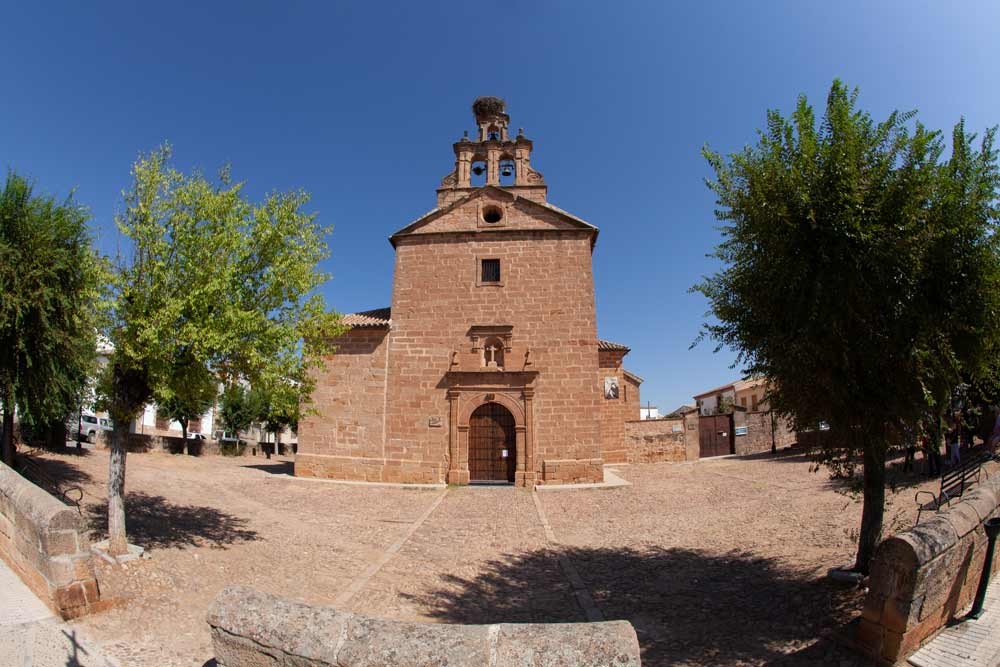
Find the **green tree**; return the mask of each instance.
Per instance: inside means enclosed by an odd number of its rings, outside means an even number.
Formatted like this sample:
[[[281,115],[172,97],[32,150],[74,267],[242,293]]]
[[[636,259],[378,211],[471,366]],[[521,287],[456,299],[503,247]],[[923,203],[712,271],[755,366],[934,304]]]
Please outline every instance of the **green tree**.
[[[127,436],[130,424],[153,395],[167,385],[175,359],[183,357],[218,372],[221,380],[244,377],[249,383],[287,377],[301,378],[306,388],[312,387],[309,371],[329,348],[331,337],[339,333],[337,315],[328,311],[315,289],[328,278],[317,267],[328,254],[324,238],[329,230],[318,225],[314,215],[302,211],[309,197],[301,191],[269,193],[260,204],[247,200],[242,183],[232,183],[227,167],[214,182],[196,172],[187,176],[170,166],[170,148],[164,147],[143,156],[134,164],[132,185],[124,194],[123,212],[116,217],[118,228],[129,244],[128,254],[120,259],[112,284],[112,308],[106,335],[116,347],[110,365],[107,402],[114,420],[109,471],[108,528],[111,554],[123,554],[127,549],[123,492]]]
[[[170,368],[164,382],[155,393],[157,409],[161,416],[179,422],[181,426],[185,452],[187,454],[187,429],[188,421],[197,419],[213,406],[218,395],[218,380],[215,374],[203,364],[197,362],[188,354],[183,354]]]
[[[723,268],[694,287],[708,298],[716,321],[706,324],[703,334],[735,350],[747,374],[771,378],[770,405],[800,428],[826,421],[839,440],[840,461],[854,461],[859,454],[863,465],[863,511],[855,568],[866,573],[883,527],[886,449],[914,430],[928,413],[941,415],[963,374],[975,378],[988,372],[1000,329],[1000,265],[996,235],[998,170],[991,128],[977,149],[961,121],[953,130],[951,157],[945,161],[942,135],[915,122],[915,113],[893,113],[879,124],[857,107],[857,93],[834,81],[821,123],[803,96],[788,119],[772,109],[756,145],[726,157],[705,148],[704,154],[716,175],[707,185],[716,194],[723,239],[715,253]]]
[[[259,421],[267,432],[275,435],[275,453],[277,453],[281,433],[289,427],[297,431],[298,424],[300,417],[300,407],[307,398],[300,395],[298,382],[280,381],[268,386],[256,386],[253,391],[259,398],[259,414],[255,421]]]
[[[50,196],[35,195],[31,183],[11,171],[0,194],[0,366],[0,394],[4,415],[2,458],[10,466],[13,461],[13,419],[16,406],[22,423],[41,427],[63,422],[79,406],[87,376],[93,373],[95,360],[96,326],[100,303],[99,294],[103,264],[93,251],[86,225],[88,214],[70,197],[60,203]]]
[[[218,412],[218,419],[225,431],[231,432],[235,437],[239,438],[241,433],[250,427],[253,422],[259,419],[262,412],[262,406],[260,397],[256,392],[247,389],[238,382],[225,388],[221,396]]]

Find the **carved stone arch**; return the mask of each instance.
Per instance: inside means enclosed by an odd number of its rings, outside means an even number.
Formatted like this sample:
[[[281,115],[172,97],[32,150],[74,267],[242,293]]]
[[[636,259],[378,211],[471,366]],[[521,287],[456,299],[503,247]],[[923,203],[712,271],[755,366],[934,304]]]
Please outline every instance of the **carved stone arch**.
[[[526,425],[525,413],[520,401],[505,393],[495,392],[482,392],[469,395],[462,398],[458,417],[458,427],[468,427],[472,413],[483,404],[493,402],[500,404],[509,410],[514,418],[516,429],[523,430]]]

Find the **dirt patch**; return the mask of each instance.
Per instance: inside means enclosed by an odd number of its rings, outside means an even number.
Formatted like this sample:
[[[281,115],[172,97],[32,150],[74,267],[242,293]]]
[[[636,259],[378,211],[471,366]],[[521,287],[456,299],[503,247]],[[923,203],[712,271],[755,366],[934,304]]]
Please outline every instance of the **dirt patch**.
[[[852,561],[861,505],[801,456],[755,457],[681,464],[640,464],[616,468],[632,486],[603,490],[564,491],[538,494],[556,539],[548,540],[529,491],[510,487],[454,487],[414,533],[345,605],[349,610],[398,619],[469,623],[585,620],[581,606],[560,561],[569,559],[605,619],[629,619],[637,629],[646,665],[863,665],[827,638],[859,610],[861,592],[830,585],[823,576],[829,567]],[[205,613],[211,599],[227,584],[237,583],[312,603],[331,604],[410,530],[441,492],[338,484],[289,478],[290,459],[129,455],[127,485],[128,521],[133,541],[147,548],[149,557],[121,568],[99,567],[103,592],[125,599],[123,606],[76,623],[125,665],[201,667],[212,655]],[[45,454],[45,460],[85,488],[84,509],[95,535],[102,535],[107,454],[98,451],[88,456]],[[895,530],[913,525],[915,488],[934,488],[936,481],[909,474],[889,496],[888,522]]]

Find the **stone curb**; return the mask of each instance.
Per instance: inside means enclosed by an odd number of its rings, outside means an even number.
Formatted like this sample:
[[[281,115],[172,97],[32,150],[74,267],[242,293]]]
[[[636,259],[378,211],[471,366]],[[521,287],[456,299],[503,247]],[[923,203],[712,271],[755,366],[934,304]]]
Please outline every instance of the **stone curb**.
[[[236,585],[225,589],[213,600],[207,615],[217,662],[226,667],[255,667],[269,665],[311,665],[315,667],[371,667],[387,665],[398,667],[445,666],[449,667],[512,666],[554,667],[572,665],[582,667],[639,667],[641,663],[637,635],[628,621],[583,623],[463,625],[415,623],[382,619],[338,611],[332,607],[311,606]]]

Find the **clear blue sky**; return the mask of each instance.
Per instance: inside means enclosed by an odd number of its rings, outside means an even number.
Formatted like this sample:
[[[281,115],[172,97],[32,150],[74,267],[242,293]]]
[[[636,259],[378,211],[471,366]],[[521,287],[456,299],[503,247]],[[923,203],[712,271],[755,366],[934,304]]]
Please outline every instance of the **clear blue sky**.
[[[641,396],[666,410],[738,375],[731,353],[706,342],[690,351],[708,305],[687,289],[714,266],[706,257],[718,239],[701,145],[729,152],[752,142],[770,106],[788,110],[801,92],[820,105],[834,76],[861,88],[861,104],[879,118],[894,108],[917,109],[926,125],[948,129],[962,114],[977,131],[1000,121],[1000,2],[624,2],[388,3],[360,2],[183,3],[9,3],[0,24],[0,163],[33,177],[41,190],[61,196],[76,187],[77,198],[91,209],[98,248],[109,254],[117,247],[112,217],[135,156],[169,139],[179,166],[213,172],[226,161],[255,197],[270,189],[305,188],[324,223],[334,224],[328,270],[335,277],[323,290],[329,305],[343,312],[389,305],[394,255],[385,237],[434,206],[434,188],[454,164],[450,144],[473,126],[469,103],[479,94],[505,97],[513,124],[535,141],[535,166],[546,174],[551,201],[601,227],[595,255],[599,335],[632,347],[626,366],[646,379]]]

